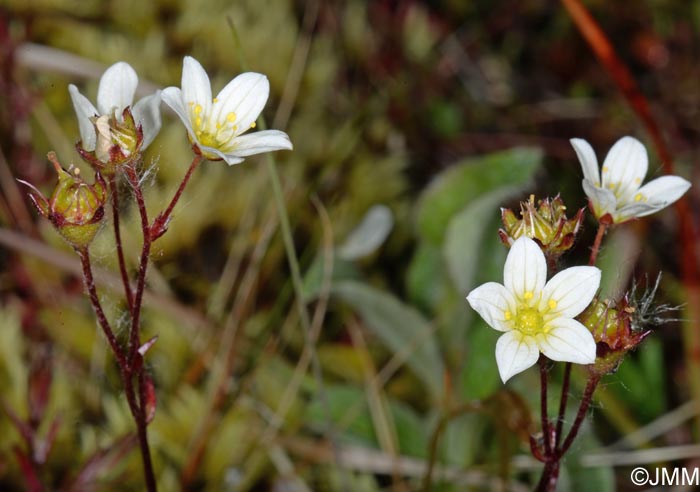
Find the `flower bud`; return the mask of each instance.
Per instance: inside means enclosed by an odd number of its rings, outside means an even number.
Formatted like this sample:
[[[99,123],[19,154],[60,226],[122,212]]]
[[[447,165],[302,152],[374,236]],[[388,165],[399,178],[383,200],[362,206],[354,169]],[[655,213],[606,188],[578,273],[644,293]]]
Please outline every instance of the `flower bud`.
[[[134,160],[135,156],[140,152],[143,142],[143,133],[141,125],[137,125],[132,114],[130,107],[126,107],[119,119],[114,112],[110,115],[94,116],[91,120],[95,128],[96,136],[95,151],[88,151],[83,148],[80,142],[76,145],[76,149],[83,159],[91,165],[96,171],[109,176],[114,175],[119,166],[125,165]]]
[[[96,174],[96,182],[92,185],[88,185],[80,176],[80,170],[71,166],[68,171],[64,170],[57,160],[55,153],[49,152],[48,158],[54,166],[58,175],[58,182],[50,199],[46,199],[34,186],[26,182],[20,181],[31,188],[30,198],[40,214],[48,219],[62,236],[75,248],[79,249],[87,247],[91,242],[100,228],[104,213],[104,207],[107,197],[105,182],[99,173]]]
[[[610,374],[615,372],[627,353],[638,346],[652,331],[644,328],[644,322],[643,313],[639,312],[634,301],[630,301],[630,295],[628,294],[614,304],[609,300],[602,300],[595,298],[588,307],[577,319],[590,330],[597,344],[597,355],[595,363],[591,366],[591,370],[600,375]]]
[[[511,209],[501,209],[504,229],[498,229],[499,236],[504,244],[509,247],[521,236],[526,236],[536,241],[540,246],[547,257],[555,259],[572,246],[583,219],[584,209],[580,209],[572,220],[566,217],[566,207],[558,195],[553,199],[539,200],[535,207],[535,196],[531,195],[528,201],[520,203],[520,220]]]

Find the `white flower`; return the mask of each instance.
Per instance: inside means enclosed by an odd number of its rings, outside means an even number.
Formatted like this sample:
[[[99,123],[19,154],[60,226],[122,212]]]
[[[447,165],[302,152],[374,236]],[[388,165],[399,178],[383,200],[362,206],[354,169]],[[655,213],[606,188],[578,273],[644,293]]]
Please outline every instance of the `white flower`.
[[[469,293],[467,299],[470,304],[491,327],[504,333],[498,340],[496,346],[496,359],[500,375],[504,383],[512,376],[532,366],[537,362],[540,352],[552,360],[586,364],[594,363],[596,356],[596,344],[589,330],[573,318],[582,312],[590,303],[599,287],[601,274],[599,268],[586,266],[572,267],[558,273],[547,282],[547,270],[545,256],[534,241],[526,237],[521,237],[513,243],[504,265],[504,285],[494,282],[483,284]]]
[[[83,149],[89,152],[95,151],[98,146],[98,137],[95,126],[99,120],[101,127],[101,138],[98,158],[103,161],[106,155],[105,148],[106,142],[111,140],[109,135],[104,132],[109,129],[104,126],[108,119],[113,118],[119,123],[124,123],[123,113],[126,108],[130,108],[135,124],[141,126],[143,134],[143,140],[139,150],[145,149],[153,140],[161,128],[161,118],[159,109],[161,97],[160,91],[143,98],[132,107],[135,91],[138,84],[138,78],[136,73],[130,65],[124,62],[118,62],[108,68],[101,77],[98,88],[97,101],[97,108],[84,96],[80,93],[75,85],[69,84],[69,90],[78,120]],[[124,137],[116,134],[112,136],[118,141]],[[127,154],[131,149],[125,145],[123,149]]]
[[[648,170],[648,159],[646,149],[637,139],[630,137],[623,137],[615,143],[607,155],[602,167],[602,178],[599,172],[597,158],[591,146],[584,139],[570,139],[581,164],[584,173],[583,188],[590,201],[596,217],[600,219],[609,214],[613,223],[620,223],[657,212],[679,199],[690,188],[690,182],[678,176],[663,176],[641,186]]]
[[[183,62],[182,88],[168,87],[163,92],[163,101],[177,113],[187,129],[191,142],[197,146],[205,157],[211,160],[224,160],[230,165],[242,162],[244,157],[264,152],[285,149],[292,150],[292,145],[286,133],[276,130],[267,130],[245,135],[241,135],[253,127],[267,100],[269,93],[269,82],[264,75],[250,72],[241,74],[228,83],[219,93],[216,98],[212,98],[210,82],[207,74],[197,60],[186,55]]]

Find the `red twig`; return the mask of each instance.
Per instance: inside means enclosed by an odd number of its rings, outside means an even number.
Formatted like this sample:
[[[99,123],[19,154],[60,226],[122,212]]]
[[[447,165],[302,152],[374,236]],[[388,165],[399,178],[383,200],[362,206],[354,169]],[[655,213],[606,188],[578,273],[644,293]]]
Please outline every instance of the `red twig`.
[[[130,313],[133,313],[133,292],[130,283],[124,256],[120,230],[119,207],[118,189],[115,177],[111,176],[108,182],[112,200],[113,220],[113,226],[120,271],[121,276],[128,307]]]

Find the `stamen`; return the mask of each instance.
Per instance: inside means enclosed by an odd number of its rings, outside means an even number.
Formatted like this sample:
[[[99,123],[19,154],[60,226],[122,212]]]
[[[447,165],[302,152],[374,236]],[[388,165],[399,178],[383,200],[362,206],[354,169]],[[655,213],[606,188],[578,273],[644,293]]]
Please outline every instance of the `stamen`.
[[[252,122],[250,126],[250,128],[255,128],[256,126],[256,122]]]
[[[528,291],[524,293],[524,299],[528,300],[533,298],[534,297],[534,293],[530,291]]]
[[[505,310],[504,315],[505,320],[511,320],[512,318],[512,313],[510,311],[506,311]]]
[[[226,117],[227,121],[231,122],[231,123],[235,121],[236,119],[236,114],[233,112],[229,112]]]
[[[556,309],[557,305],[557,301],[553,300],[555,299],[550,299],[548,302],[548,307],[551,309]]]
[[[194,108],[194,114],[197,115],[201,114],[202,110],[202,106],[199,104],[197,104]]]

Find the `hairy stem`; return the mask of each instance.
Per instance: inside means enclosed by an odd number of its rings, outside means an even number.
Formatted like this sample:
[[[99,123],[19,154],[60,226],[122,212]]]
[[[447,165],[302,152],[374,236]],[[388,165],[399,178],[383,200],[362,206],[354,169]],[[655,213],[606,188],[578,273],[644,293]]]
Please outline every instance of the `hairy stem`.
[[[83,274],[90,300],[100,325],[117,360],[128,404],[136,425],[144,469],[147,492],[157,492],[156,483],[148,444],[144,404],[139,406],[133,382],[132,366],[119,345],[103,310],[96,289],[88,249],[84,248],[77,251],[83,267]]]
[[[89,253],[87,248],[77,249],[82,265],[84,281],[88,292],[91,303],[99,324],[117,360],[118,364],[123,371],[126,366],[126,361],[125,356],[108,321],[100,302],[95,285],[91,264]]]
[[[541,422],[544,444],[545,457],[548,459],[553,454],[550,439],[550,424],[547,413],[548,387],[548,377],[546,365],[546,359],[541,355],[539,362],[541,389],[540,407],[541,415]]]
[[[600,380],[600,376],[591,376],[588,381],[574,423],[560,449],[559,448],[558,457],[560,458],[567,452],[577,435],[584,420],[587,411],[591,403],[593,394]]]
[[[125,295],[128,307],[130,313],[133,313],[133,292],[131,288],[124,255],[120,229],[119,200],[117,183],[115,177],[113,176],[109,178],[108,184],[112,202],[113,220],[114,233],[119,265]]]
[[[555,448],[559,446],[561,439],[561,435],[563,431],[563,426],[568,398],[572,366],[572,362],[567,362],[565,365],[559,409],[558,414],[554,439],[555,437]]]
[[[136,291],[132,311],[132,320],[127,353],[130,366],[133,366],[140,343],[140,317],[147,269],[152,241],[151,242],[150,228],[144,199],[138,176],[134,167],[129,166],[125,168],[127,177],[134,191],[141,219],[143,238],[142,252],[139,264],[136,286]]]
[[[193,173],[200,163],[202,162],[203,158],[200,154],[196,154],[191,163],[184,177],[171,201],[165,211],[159,214],[156,218],[152,227],[151,226],[149,236],[151,241],[155,241],[159,237],[165,232],[173,210],[180,198]]]
[[[589,266],[595,265],[600,249],[603,238],[607,230],[608,224],[601,222],[598,229],[591,251],[589,262]]]

